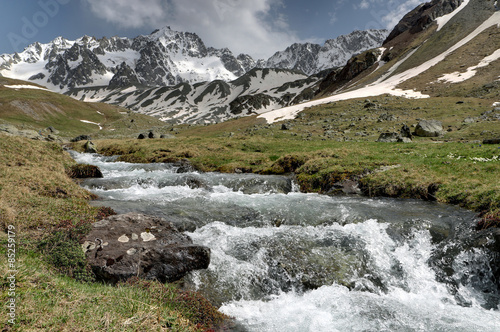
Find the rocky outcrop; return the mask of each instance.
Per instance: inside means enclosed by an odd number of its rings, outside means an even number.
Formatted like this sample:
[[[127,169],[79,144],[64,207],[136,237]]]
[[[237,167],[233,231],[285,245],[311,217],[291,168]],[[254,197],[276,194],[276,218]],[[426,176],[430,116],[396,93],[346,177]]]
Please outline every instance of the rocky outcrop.
[[[333,71],[323,80],[319,86],[318,94],[330,93],[333,92],[343,85],[359,75],[375,64],[380,56],[381,51],[378,49],[372,49],[351,58],[343,68],[339,71]]]
[[[392,132],[390,132],[385,133],[381,133],[378,139],[377,138],[377,142],[387,143],[398,142],[399,138],[400,140],[400,136],[398,133]]]
[[[87,135],[80,135],[70,140],[70,142],[77,142],[81,141],[86,140],[90,141],[91,140],[91,136]]]
[[[500,144],[500,137],[498,138],[487,139],[483,140],[483,144]]]
[[[135,276],[146,279],[155,280],[162,282],[172,282],[178,280],[192,270],[203,269],[208,267],[210,260],[210,248],[193,244],[191,239],[186,235],[180,232],[169,222],[161,218],[134,213],[111,216],[92,224],[92,231],[82,240],[82,247],[85,252],[88,261],[98,279],[106,282],[113,283]]]
[[[68,176],[75,179],[96,178],[103,178],[103,175],[99,167],[93,165],[85,164],[77,164],[68,168],[67,172]]]
[[[412,135],[410,130],[408,126],[406,124],[401,127],[400,133],[393,132],[380,134],[379,138],[378,138],[377,142],[383,142],[387,143],[394,142],[411,143],[412,141]]]
[[[422,31],[426,28],[439,17],[443,16],[452,12],[459,7],[463,0],[434,0],[420,5],[404,16],[391,32],[384,42],[384,45],[398,36],[407,31],[412,34],[415,34]]]
[[[410,138],[401,136],[399,133],[392,132],[392,133],[381,133],[377,141],[377,142],[390,143],[396,142],[405,143],[409,143],[413,141]]]
[[[436,120],[421,120],[417,125],[415,129],[415,135],[421,137],[438,137],[443,135],[444,134],[443,127],[441,122]]]
[[[343,35],[336,38],[328,40],[322,45],[307,43],[301,44],[295,43],[283,51],[277,52],[270,58],[266,61],[265,66],[269,68],[277,68],[299,70],[309,75],[315,74],[323,70],[343,66],[354,55],[361,53],[369,49],[379,47],[387,36],[389,32],[386,30],[367,30],[365,31],[355,31],[347,35]]]
[[[84,149],[86,153],[98,153],[96,145],[92,141],[88,140],[84,145]]]
[[[36,140],[40,140],[53,141],[58,140],[57,136],[53,135],[49,135],[45,136],[42,135],[42,131],[37,132],[36,130],[26,129],[18,129],[16,126],[8,124],[0,124],[0,132],[8,135],[24,137],[30,139]]]
[[[126,87],[134,85],[139,85],[140,81],[137,75],[133,69],[124,62],[117,67],[117,71],[109,83],[109,87],[112,89]]]

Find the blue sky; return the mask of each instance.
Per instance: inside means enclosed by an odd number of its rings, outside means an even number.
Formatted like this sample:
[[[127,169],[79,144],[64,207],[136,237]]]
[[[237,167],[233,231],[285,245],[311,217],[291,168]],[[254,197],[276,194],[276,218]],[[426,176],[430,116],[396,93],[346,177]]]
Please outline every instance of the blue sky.
[[[148,34],[157,28],[168,26],[175,30],[194,32],[202,38],[206,45],[218,48],[227,47],[236,54],[247,53],[256,58],[267,58],[275,52],[283,49],[295,42],[313,42],[321,44],[326,40],[357,30],[386,28],[391,29],[403,15],[425,1],[419,0],[312,0],[306,1],[292,0],[98,0],[0,0],[0,54],[21,51],[30,44],[36,41],[46,43],[59,36],[72,40],[85,35],[94,36],[98,38],[115,36],[132,37],[143,34]]]

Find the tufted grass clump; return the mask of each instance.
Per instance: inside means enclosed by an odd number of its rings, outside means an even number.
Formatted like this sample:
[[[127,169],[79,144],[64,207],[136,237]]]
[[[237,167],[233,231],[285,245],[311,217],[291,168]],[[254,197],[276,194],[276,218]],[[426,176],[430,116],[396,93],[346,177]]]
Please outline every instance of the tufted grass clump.
[[[94,276],[87,262],[85,255],[79,242],[84,236],[90,232],[92,223],[95,219],[89,219],[76,222],[70,220],[63,220],[56,226],[48,230],[39,241],[37,247],[42,254],[47,263],[54,267],[58,272],[83,282],[89,282],[94,281]]]
[[[140,288],[147,291],[153,299],[168,306],[173,310],[180,312],[195,326],[197,331],[220,331],[229,329],[232,323],[230,317],[220,312],[207,300],[198,293],[193,291],[187,291],[179,289],[175,284],[162,284],[157,281],[144,280],[134,277],[126,281],[119,283],[117,287],[133,287]]]

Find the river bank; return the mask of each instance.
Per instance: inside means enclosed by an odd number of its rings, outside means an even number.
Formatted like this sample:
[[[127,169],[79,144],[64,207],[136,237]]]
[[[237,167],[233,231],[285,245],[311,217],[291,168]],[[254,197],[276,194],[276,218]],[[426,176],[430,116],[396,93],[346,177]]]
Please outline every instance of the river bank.
[[[222,314],[198,293],[182,291],[177,284],[162,284],[158,282],[134,280],[114,286],[92,282],[92,276],[87,273],[84,254],[77,239],[88,226],[110,212],[88,204],[97,197],[81,187],[68,175],[72,166],[77,164],[59,144],[0,134],[0,246],[0,273],[5,280],[0,287],[0,298],[14,300],[12,315],[8,315],[7,309],[0,314],[0,324],[7,331],[43,330],[48,331],[100,331],[104,330],[133,331],[143,330],[204,331],[223,321],[230,324],[226,316]]]
[[[480,227],[498,226],[500,214],[500,185],[497,179],[500,172],[500,148],[496,145],[486,145],[476,142],[443,142],[427,141],[406,144],[359,142],[334,142],[319,140],[302,141],[276,135],[264,138],[235,135],[231,137],[200,137],[192,136],[166,140],[96,140],[100,153],[107,155],[119,155],[121,161],[145,163],[189,161],[196,169],[206,172],[276,174],[294,174],[302,191],[334,195],[356,194],[371,197],[413,198],[457,205],[476,212],[483,218]]]

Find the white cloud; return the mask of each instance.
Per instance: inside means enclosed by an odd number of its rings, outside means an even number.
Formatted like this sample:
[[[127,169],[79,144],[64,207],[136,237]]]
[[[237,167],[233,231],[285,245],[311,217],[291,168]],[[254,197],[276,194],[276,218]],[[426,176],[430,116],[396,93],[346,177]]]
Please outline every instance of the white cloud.
[[[92,12],[98,17],[125,28],[137,28],[147,26],[153,27],[163,21],[168,9],[167,2],[160,0],[143,0],[139,1],[129,0],[108,0],[104,1],[100,0],[85,0],[89,5]]]
[[[359,6],[360,9],[368,9],[370,6],[370,1],[364,0],[362,0]]]
[[[333,25],[334,24],[338,21],[338,18],[336,12],[330,12],[329,15],[330,19],[329,23]]]
[[[168,25],[177,30],[197,33],[207,45],[219,48],[227,47],[236,53],[246,53],[259,58],[267,58],[276,51],[283,49],[295,42],[302,42],[290,28],[287,17],[277,12],[284,5],[282,0],[156,0],[84,0],[90,4],[90,8],[97,16],[122,27],[133,28],[142,27],[159,28]]]
[[[424,0],[407,0],[395,7],[388,13],[382,17],[382,22],[384,22],[386,27],[390,29],[394,27],[403,17],[405,15],[419,5],[426,2],[428,2]]]
[[[362,0],[356,3],[352,3],[355,10],[364,10],[369,12],[372,18],[373,19],[365,24],[365,28],[381,28],[392,29],[402,18],[406,14],[421,4],[430,1],[428,0]]]

